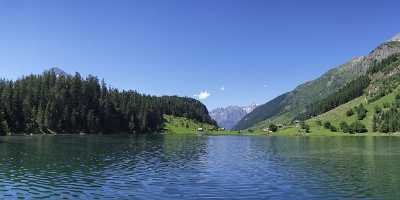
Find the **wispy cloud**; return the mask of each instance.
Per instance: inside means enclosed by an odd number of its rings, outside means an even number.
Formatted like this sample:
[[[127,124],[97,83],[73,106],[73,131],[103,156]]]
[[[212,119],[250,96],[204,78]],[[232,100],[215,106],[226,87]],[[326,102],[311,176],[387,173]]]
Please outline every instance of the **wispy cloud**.
[[[264,89],[265,88],[269,86],[266,84],[263,85]]]
[[[198,94],[193,95],[200,100],[204,100],[208,98],[211,94],[206,90],[202,91]]]
[[[220,89],[221,91],[225,91],[225,87],[223,85]]]

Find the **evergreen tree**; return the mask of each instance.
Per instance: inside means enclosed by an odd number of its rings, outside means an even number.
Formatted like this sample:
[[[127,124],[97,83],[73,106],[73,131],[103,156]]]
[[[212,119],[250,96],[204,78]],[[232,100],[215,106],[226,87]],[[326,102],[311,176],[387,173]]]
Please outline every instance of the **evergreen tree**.
[[[5,116],[4,112],[1,111],[0,114],[0,135],[7,135],[11,132],[10,131],[7,121],[4,118],[4,114]]]
[[[358,121],[357,121],[355,122],[354,122],[350,125],[352,130],[357,133],[363,133],[368,132],[368,131],[365,126],[365,125]]]
[[[350,128],[348,124],[346,122],[342,121],[340,124],[340,129],[345,133],[349,133],[350,132]]]
[[[120,91],[114,88],[108,87],[104,81],[99,81],[97,77],[91,75],[83,79],[78,72],[74,76],[66,75],[58,75],[51,71],[38,75],[31,75],[15,81],[0,80],[0,103],[2,135],[9,132],[22,133],[27,133],[59,132],[78,133],[82,131],[90,133],[103,133],[107,134],[124,132],[129,133],[144,133],[162,131],[163,115],[174,115],[180,117],[186,117],[203,123],[216,124],[211,118],[206,107],[200,102],[192,98],[172,96],[164,96],[160,97],[144,95],[134,91]]]
[[[360,106],[355,107],[355,108],[357,115],[358,120],[362,120],[366,117],[367,111],[363,105],[363,104],[358,105]]]

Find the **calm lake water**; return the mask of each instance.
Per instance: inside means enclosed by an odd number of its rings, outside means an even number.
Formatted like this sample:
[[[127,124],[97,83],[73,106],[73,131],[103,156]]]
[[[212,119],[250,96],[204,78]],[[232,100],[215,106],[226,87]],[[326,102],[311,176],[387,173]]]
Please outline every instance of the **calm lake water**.
[[[246,199],[400,199],[400,137],[289,137],[201,136],[170,136],[131,137],[125,136],[64,136],[0,137],[0,199],[28,198],[73,199]]]

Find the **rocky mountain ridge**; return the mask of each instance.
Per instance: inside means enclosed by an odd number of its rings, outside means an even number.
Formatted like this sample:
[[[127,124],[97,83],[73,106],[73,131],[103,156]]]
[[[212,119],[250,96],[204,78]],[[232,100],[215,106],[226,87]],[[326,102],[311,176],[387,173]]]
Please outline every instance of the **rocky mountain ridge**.
[[[307,106],[312,103],[325,98],[339,89],[352,80],[365,74],[370,66],[371,66],[376,62],[386,58],[396,53],[400,53],[400,34],[398,34],[389,41],[381,44],[367,55],[366,56],[356,57],[345,63],[337,67],[330,70],[315,80],[307,82],[297,87],[292,91],[280,96],[265,104],[258,107],[252,112],[248,114],[241,120],[237,124],[234,129],[245,129],[260,123],[278,122],[283,123],[289,122],[295,119],[299,114],[304,113]]]
[[[217,108],[213,110],[210,112],[210,116],[217,122],[219,126],[228,130],[232,129],[238,121],[244,117],[246,115],[254,110],[257,106],[257,104],[252,104],[248,106],[230,106],[223,108]]]

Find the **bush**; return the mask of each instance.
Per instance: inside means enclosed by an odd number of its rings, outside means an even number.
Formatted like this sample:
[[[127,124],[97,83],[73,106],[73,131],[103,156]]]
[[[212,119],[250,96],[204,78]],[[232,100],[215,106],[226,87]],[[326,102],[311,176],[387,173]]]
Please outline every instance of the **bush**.
[[[388,133],[389,131],[389,125],[386,123],[382,123],[380,127],[379,126],[379,131],[383,133]]]
[[[382,110],[382,108],[376,105],[374,109],[376,114],[379,114]]]
[[[275,132],[279,129],[278,128],[275,124],[270,124],[269,126],[269,130],[273,132]]]
[[[329,129],[330,129],[331,125],[332,124],[328,121],[324,122],[324,128]]]
[[[330,127],[330,131],[335,132],[337,132],[337,128],[335,126],[331,125]]]
[[[368,132],[367,127],[366,129],[365,125],[358,121],[357,121],[355,122],[354,122],[350,125],[352,130],[357,133],[363,133]]]
[[[357,116],[358,120],[362,120],[366,117],[367,111],[364,107],[363,104],[360,104],[359,106],[355,108],[356,112],[357,112]]]
[[[310,126],[303,121],[301,121],[300,124],[300,128],[305,130],[306,133],[309,133],[310,131]]]
[[[348,124],[346,122],[342,121],[340,124],[340,129],[345,133],[349,133],[350,132],[350,128]]]
[[[378,122],[379,114],[375,114],[373,115],[372,124],[372,128],[373,132],[377,132],[378,130],[378,125],[377,127]]]
[[[315,122],[317,126],[322,126],[322,122],[319,120],[318,120]]]
[[[306,132],[306,133],[310,133],[310,127],[307,123],[305,127],[306,128],[304,128]]]
[[[306,124],[305,121],[301,121],[300,123],[300,127],[301,129],[305,129]]]
[[[391,105],[387,102],[383,103],[383,105],[384,108],[389,108],[390,106]]]
[[[0,122],[0,135],[8,135],[10,132],[10,130],[8,126],[7,121],[3,120],[1,121]]]
[[[353,109],[350,109],[346,111],[346,116],[350,117],[351,116],[354,114]]]

